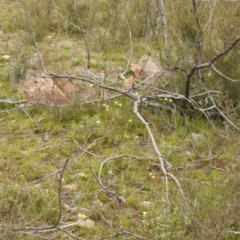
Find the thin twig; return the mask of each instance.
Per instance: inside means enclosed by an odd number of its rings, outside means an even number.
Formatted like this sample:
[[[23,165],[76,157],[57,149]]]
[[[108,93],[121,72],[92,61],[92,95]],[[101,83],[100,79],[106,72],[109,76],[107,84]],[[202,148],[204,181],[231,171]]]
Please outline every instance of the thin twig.
[[[197,36],[196,43],[195,43],[197,55],[196,58],[196,62],[197,64],[201,64],[202,63],[202,59],[203,43],[203,36],[204,36],[200,26],[199,18],[198,13],[196,2],[196,0],[192,0],[193,10],[194,15],[196,24],[197,26],[198,33]],[[201,85],[204,81],[204,78],[202,73],[202,69],[198,69],[197,71],[198,75],[198,80]]]
[[[71,6],[75,12],[78,22],[79,26],[78,30],[79,29],[84,41],[87,53],[87,61],[88,59],[87,67],[89,70],[91,63],[90,51],[89,47],[88,42],[85,35],[86,32],[83,27],[82,21],[80,17],[79,12],[77,8],[77,5],[76,0],[74,0],[74,4],[69,0],[67,0],[68,2]]]
[[[45,67],[44,61],[43,60],[42,55],[39,49],[38,44],[36,40],[35,32],[33,26],[29,12],[26,4],[25,0],[22,0],[22,1],[26,14],[30,29],[31,33],[32,41],[33,39],[34,46],[36,50],[42,66],[44,72],[47,73],[47,71]]]
[[[61,199],[61,194],[62,184],[63,174],[64,170],[68,167],[67,166],[70,158],[71,152],[67,157],[65,162],[63,168],[61,168],[59,181],[58,192],[58,200],[59,212],[58,217],[54,225],[50,226],[42,227],[33,227],[19,228],[15,228],[11,229],[11,231],[16,232],[25,232],[29,231],[40,232],[44,232],[55,231],[57,228],[59,226],[62,214]],[[3,226],[3,227],[0,228],[0,231],[9,231],[9,229],[8,228]]]
[[[134,155],[128,154],[121,154],[117,155],[111,156],[104,160],[101,164],[98,173],[98,177],[93,170],[94,169],[90,166],[92,172],[96,180],[102,189],[108,194],[116,196],[119,202],[124,202],[125,204],[125,200],[123,196],[120,196],[114,191],[109,190],[102,182],[101,177],[102,170],[105,164],[109,161],[114,160],[112,159],[117,159],[125,157],[132,158],[139,160],[145,160],[150,158],[144,157],[139,157]]]
[[[188,99],[190,94],[190,85],[191,79],[196,70],[205,68],[209,67],[218,59],[226,54],[234,48],[236,44],[240,41],[240,34],[229,46],[222,51],[217,54],[208,62],[200,64],[195,64],[191,69],[187,75],[186,85],[185,90],[185,98]],[[185,112],[186,108],[186,101],[184,101],[183,104],[183,109]]]
[[[56,229],[61,231],[68,235],[72,238],[78,240],[84,240],[84,238],[81,238],[76,236],[70,232],[64,229],[62,228],[64,227],[57,227]]]
[[[70,157],[71,153],[69,153],[62,169],[60,173],[59,181],[58,194],[58,199],[59,213],[58,218],[54,226],[55,227],[57,227],[60,223],[61,218],[62,214],[62,209],[61,205],[62,207],[61,200],[61,193],[62,189],[63,175],[64,171],[67,167]]]
[[[212,67],[214,71],[227,80],[234,82],[239,82],[240,80],[233,79],[227,76],[221,72],[212,64],[211,67]]]
[[[117,239],[116,238],[116,237],[124,235],[128,235],[133,236],[133,237],[138,239],[147,240],[147,238],[142,237],[129,231],[120,231],[122,232],[115,233],[105,237],[99,238],[96,240],[103,240],[113,238]],[[123,239],[125,239],[124,237]]]

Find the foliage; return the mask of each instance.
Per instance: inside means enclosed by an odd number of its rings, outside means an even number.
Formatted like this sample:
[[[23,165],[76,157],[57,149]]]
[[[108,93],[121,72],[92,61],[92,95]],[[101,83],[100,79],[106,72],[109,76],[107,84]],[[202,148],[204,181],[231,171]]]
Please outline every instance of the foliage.
[[[172,165],[167,171],[178,179],[185,195],[183,199],[174,181],[166,181],[147,130],[133,112],[133,101],[123,96],[105,101],[86,103],[80,93],[72,101],[70,105],[58,106],[29,105],[0,102],[0,198],[1,211],[0,238],[5,239],[73,239],[71,234],[80,239],[124,239],[128,236],[133,239],[187,239],[238,239],[231,231],[239,232],[240,224],[238,203],[240,196],[239,173],[239,132],[231,128],[228,121],[209,121],[198,112],[184,118],[181,114],[182,102],[175,99],[151,99],[152,103],[162,104],[164,108],[153,108],[143,105],[140,112],[148,121],[164,160]],[[201,55],[201,63],[209,62],[214,56],[228,47],[238,35],[240,7],[237,3],[197,1],[199,25],[194,17],[191,1],[165,1],[165,12],[168,23],[169,44],[172,68],[169,64],[165,51],[164,35],[156,1],[126,1],[103,0],[99,1],[77,1],[76,9],[81,19],[85,36],[89,45],[92,66],[98,73],[113,68],[120,72],[124,71],[132,51],[132,63],[144,54],[148,54],[154,57],[172,73],[164,90],[185,95],[187,75]],[[33,39],[37,41],[46,66],[49,71],[60,72],[69,71],[86,64],[86,48],[79,24],[79,19],[69,1],[44,0],[40,1],[30,0],[25,2],[30,15],[35,33],[35,39],[31,38],[32,33],[23,5],[19,2],[3,0],[1,11],[2,20],[0,30],[5,34],[0,36],[2,54],[11,54],[11,60],[2,57],[0,63],[0,100],[11,99],[18,100],[23,97],[12,87],[10,66],[13,61],[15,84],[24,77],[25,70],[42,68],[40,61],[32,63],[36,48]],[[238,58],[239,44],[233,50],[216,60],[214,67],[223,73],[222,75],[209,66],[203,69],[205,83],[200,85],[196,70],[192,76],[190,87],[190,96],[198,106],[205,108],[213,99],[231,121],[239,127],[239,114],[238,105],[239,81],[227,81],[223,74],[235,80],[240,75],[236,65]],[[195,43],[201,40],[202,47],[201,54]],[[87,227],[86,219],[94,222],[94,227]],[[150,94],[148,89],[139,93],[143,96]],[[166,107],[173,107],[170,113]],[[79,226],[79,221],[86,224]],[[128,68],[126,74],[131,74]]]

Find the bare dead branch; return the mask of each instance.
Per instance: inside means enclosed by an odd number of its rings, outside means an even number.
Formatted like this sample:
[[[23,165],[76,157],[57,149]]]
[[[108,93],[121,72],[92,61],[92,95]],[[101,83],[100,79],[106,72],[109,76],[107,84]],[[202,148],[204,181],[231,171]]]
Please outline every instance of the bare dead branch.
[[[240,34],[226,49],[221,52],[217,54],[212,58],[210,62],[205,63],[201,64],[197,64],[192,67],[190,71],[187,75],[187,77],[185,89],[185,98],[188,99],[189,99],[190,91],[190,85],[191,79],[196,70],[205,68],[209,67],[218,59],[226,54],[234,48],[236,44],[240,41]],[[183,108],[182,106],[184,113],[186,110],[186,106],[187,102],[185,99],[183,102]]]
[[[236,44],[240,41],[240,34],[226,49],[219,53],[214,56],[210,62],[205,63],[197,65],[196,64],[193,68],[195,69],[199,69],[209,67],[218,59],[226,54],[234,48]]]
[[[167,165],[167,167],[171,167],[172,165],[164,160],[163,157],[158,148],[154,137],[148,122],[145,119],[138,110],[138,105],[142,102],[140,97],[138,97],[138,100],[134,102],[134,109],[133,111],[140,120],[144,125],[147,130],[153,146],[155,152],[158,158],[160,165],[160,167],[165,178],[166,192],[166,199],[169,204],[170,202],[168,196],[168,175],[174,181],[177,186],[180,193],[186,205],[186,201],[183,190],[180,183],[176,177],[172,174],[168,172],[165,166],[165,162]]]
[[[138,91],[138,88],[134,89],[125,90],[121,88],[115,87],[102,83],[97,77],[92,75],[91,78],[93,79],[92,81],[89,77],[70,75],[62,75],[54,73],[48,73],[47,75],[43,75],[40,77],[47,78],[51,77],[54,78],[66,78],[78,80],[90,83],[103,89],[105,89],[118,93],[131,99],[135,100],[137,99],[139,95],[137,91]],[[144,103],[145,105],[155,107],[167,109],[172,112],[172,108],[159,103],[155,103],[150,101],[144,101]]]
[[[64,170],[68,167],[67,166],[70,158],[71,152],[67,157],[65,162],[63,168],[61,168],[59,180],[58,193],[58,200],[59,212],[58,217],[54,225],[50,226],[42,227],[33,227],[19,228],[15,228],[11,229],[11,231],[16,232],[28,232],[26,231],[35,232],[42,232],[55,231],[57,227],[60,223],[61,218],[62,214],[61,199],[61,194],[62,184],[63,174]],[[9,229],[8,228],[3,226],[3,227],[0,228],[0,231],[9,231]]]
[[[54,227],[57,227],[60,223],[60,221],[62,216],[62,212],[61,195],[62,187],[63,175],[64,171],[67,167],[70,157],[71,153],[69,153],[67,157],[61,172],[60,173],[59,180],[58,195],[58,201],[59,211],[58,220],[57,218],[55,225],[54,223]]]
[[[68,235],[72,238],[78,240],[84,240],[84,238],[81,238],[76,236],[69,231],[65,230],[64,227],[65,226],[61,227],[57,227],[56,229],[61,231]],[[76,224],[79,223],[78,221]]]
[[[27,100],[16,100],[9,98],[5,98],[7,99],[0,99],[0,103],[13,104],[19,104],[26,103],[29,101]]]
[[[102,189],[108,194],[116,196],[119,202],[121,202],[125,203],[125,200],[123,196],[120,196],[114,191],[109,190],[102,182],[101,177],[102,170],[104,166],[107,162],[112,160],[115,159],[123,158],[124,157],[133,158],[137,160],[143,160],[150,159],[152,158],[144,157],[139,157],[134,155],[126,154],[118,154],[120,155],[111,156],[104,160],[101,164],[98,172],[98,176],[95,174],[93,169],[91,166],[91,170],[96,180]]]
[[[221,72],[212,64],[211,66],[215,72],[227,80],[234,82],[239,82],[240,80],[234,79],[231,78],[227,76]]]
[[[59,173],[63,170],[62,169],[63,168],[58,169],[55,171],[49,174],[48,174],[41,178],[37,180],[27,183],[26,186],[31,185],[33,185],[38,184],[46,179]]]
[[[240,235],[240,231],[228,231],[228,233],[235,235]]]
[[[68,235],[73,239],[80,240],[84,240],[84,238],[78,237],[73,234],[70,232],[64,229],[66,227],[64,226],[60,227],[57,227],[56,229],[63,232]],[[76,224],[80,223],[78,222],[80,221],[76,222]]]
[[[36,234],[29,232],[24,232],[23,234],[27,235],[28,236],[34,237],[36,239],[53,240],[57,240],[58,238],[59,237],[54,237],[56,236],[49,238],[51,237],[47,237],[41,236],[41,235],[36,233]]]
[[[214,125],[208,116],[207,112],[210,110],[216,110],[219,114],[220,117],[221,115],[224,120],[228,122],[230,126],[232,126],[235,130],[240,131],[240,127],[239,129],[224,113],[217,105],[214,99],[211,95],[212,94],[210,93],[215,91],[210,91],[205,88],[206,90],[207,91],[203,94],[207,94],[212,104],[212,105],[206,108],[202,108],[199,104],[194,101],[192,97],[189,97],[189,101],[195,109],[203,113],[205,117],[206,117],[213,128],[215,128]],[[183,100],[186,101],[186,99]]]

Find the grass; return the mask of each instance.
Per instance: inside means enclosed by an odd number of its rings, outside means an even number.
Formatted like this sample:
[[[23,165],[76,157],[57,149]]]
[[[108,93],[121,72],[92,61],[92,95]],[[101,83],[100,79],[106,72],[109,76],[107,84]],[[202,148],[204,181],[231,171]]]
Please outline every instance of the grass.
[[[77,190],[67,192],[62,190],[62,201],[77,209],[71,218],[77,220],[77,214],[83,207],[90,212],[86,215],[95,221],[96,227],[90,230],[76,228],[75,233],[82,237],[92,238],[108,234],[109,222],[114,230],[127,229],[134,229],[135,233],[152,239],[165,238],[195,239],[204,233],[198,224],[209,225],[216,231],[213,221],[217,219],[224,227],[238,224],[239,220],[235,216],[228,218],[222,223],[220,219],[221,214],[226,214],[225,209],[218,214],[218,209],[224,209],[227,204],[233,204],[228,211],[233,212],[238,209],[234,203],[234,199],[238,193],[239,187],[236,180],[237,174],[237,168],[232,170],[232,176],[227,172],[212,169],[209,163],[199,167],[192,164],[206,159],[223,152],[216,161],[223,161],[231,168],[238,162],[231,157],[237,155],[236,145],[231,143],[233,138],[238,139],[235,133],[231,132],[231,139],[220,135],[226,133],[223,127],[216,130],[209,128],[209,124],[201,119],[187,122],[185,126],[176,125],[175,118],[166,116],[170,125],[175,124],[176,131],[170,131],[163,123],[156,120],[162,115],[148,115],[149,119],[155,122],[156,140],[163,154],[164,158],[175,166],[174,175],[180,180],[190,205],[187,213],[183,211],[183,202],[175,185],[169,181],[169,196],[172,202],[169,207],[165,200],[166,191],[164,180],[160,170],[153,166],[158,163],[145,129],[131,111],[131,102],[123,99],[93,105],[73,105],[71,109],[62,107],[58,111],[39,106],[29,107],[23,112],[8,105],[2,107],[2,111],[8,111],[1,117],[1,184],[2,204],[1,215],[4,225],[12,226],[20,228],[30,225],[44,226],[54,224],[59,214],[58,191],[58,175],[54,175],[44,178],[63,166],[68,154],[71,152],[69,167],[65,170],[63,186],[69,184],[76,184]],[[102,169],[101,179],[104,185],[126,198],[126,204],[119,203],[114,197],[106,195],[101,189],[93,175],[90,166],[97,175],[101,163],[109,156],[123,154],[121,153],[145,157],[140,160],[130,157],[119,157],[107,162]],[[63,211],[62,216],[65,222],[69,222],[68,213]],[[212,237],[212,233],[208,232],[203,236]],[[147,200],[150,204],[146,206],[141,204]],[[63,238],[63,234],[55,233],[59,238]],[[93,142],[97,142],[93,146],[89,147]],[[88,151],[83,154],[84,148]],[[12,238],[11,233],[7,238]],[[107,135],[106,129],[110,130]]]
[[[226,137],[224,141],[217,141],[222,130],[209,129],[209,124],[200,119],[193,124],[191,120],[186,126],[179,126],[177,130],[173,132],[166,130],[161,122],[156,122],[156,127],[161,134],[155,134],[156,140],[166,160],[172,163],[176,170],[171,170],[181,183],[189,204],[187,213],[184,209],[184,203],[179,194],[177,188],[173,182],[169,181],[169,197],[172,201],[170,206],[165,200],[166,189],[164,179],[160,170],[154,167],[158,162],[152,148],[147,134],[144,128],[129,109],[131,103],[123,99],[97,105],[83,105],[74,110],[70,118],[67,110],[63,107],[58,115],[48,109],[40,106],[27,108],[25,113],[13,108],[7,109],[8,113],[2,117],[1,126],[1,196],[1,215],[3,224],[17,228],[23,228],[29,226],[44,226],[54,224],[59,214],[58,189],[59,174],[50,174],[61,168],[70,152],[69,165],[63,174],[62,202],[77,210],[69,219],[68,212],[62,210],[62,218],[65,223],[77,220],[77,214],[81,212],[83,208],[87,210],[87,216],[95,222],[95,228],[89,230],[75,227],[75,234],[82,237],[93,238],[110,234],[105,230],[110,227],[116,231],[123,229],[129,229],[142,236],[153,239],[166,238],[195,239],[204,234],[206,239],[215,236],[212,231],[218,231],[219,226],[224,228],[239,224],[238,217],[233,214],[238,208],[234,200],[240,190],[236,180],[237,176],[237,169],[231,169],[231,177],[228,172],[210,168],[211,163],[198,167],[192,164],[206,159],[199,159],[195,151],[203,158],[207,157],[211,158],[210,151],[214,154],[225,152],[215,161],[225,161],[230,168],[239,161],[231,158],[237,154],[236,147]],[[103,160],[110,156],[118,155],[123,153],[143,157],[140,161],[130,156],[117,157],[105,163],[101,173],[101,182],[111,190],[115,191],[126,199],[126,204],[119,203],[115,197],[106,195],[97,182],[90,168],[97,174]],[[75,184],[77,189],[66,191],[64,185]],[[63,233],[48,233],[58,237],[63,239]],[[200,140],[194,140],[193,136],[198,133]],[[210,227],[211,231],[203,232],[206,226]],[[228,204],[230,215],[224,210]],[[221,220],[220,215],[224,215],[225,221]],[[145,200],[150,205],[142,205]],[[38,119],[43,119],[40,123],[36,123]],[[194,147],[189,146],[190,141]],[[106,129],[110,130],[107,135]],[[232,137],[236,136],[233,131]],[[87,152],[83,153],[86,148]]]
[[[239,133],[229,128],[227,122],[215,123],[215,129],[206,120],[198,116],[184,120],[177,112],[170,114],[161,110],[142,107],[142,113],[149,120],[158,147],[164,159],[174,166],[167,170],[178,179],[185,195],[185,201],[181,196],[174,181],[168,180],[168,189],[156,155],[145,127],[133,113],[133,102],[123,97],[108,101],[91,104],[82,103],[81,92],[70,105],[52,107],[40,105],[28,106],[21,108],[12,104],[0,103],[0,218],[0,239],[38,239],[42,237],[48,239],[73,239],[70,235],[56,229],[44,232],[28,231],[27,228],[45,228],[56,224],[61,213],[60,225],[64,226],[76,222],[83,214],[96,225],[92,228],[80,227],[78,224],[65,228],[79,238],[99,239],[122,232],[119,236],[111,237],[117,239],[127,238],[122,231],[133,233],[132,239],[137,239],[137,235],[150,239],[223,239],[230,240],[239,238],[228,233],[232,230],[239,231],[240,225],[238,200],[240,196],[239,173]],[[47,27],[42,33],[38,27],[38,44],[47,67],[50,71],[62,73],[86,65],[86,51],[83,39],[80,38],[76,30],[72,33],[64,28],[67,20],[55,9],[50,13],[53,23],[43,22]],[[28,28],[22,19],[22,14],[14,22],[9,19],[19,13],[13,1],[4,1],[0,13],[3,17],[0,27],[4,32],[4,36],[0,35],[0,50],[16,61],[19,71],[30,67],[41,68],[38,61],[34,66],[29,63],[35,51],[31,40],[26,33]],[[126,64],[129,52],[128,36],[123,24],[118,33],[123,27],[125,35],[118,36],[109,30],[109,36],[93,35],[97,25],[91,30],[87,29],[91,50],[92,66],[97,73],[109,68],[122,71]],[[10,98],[19,99],[19,93],[9,82],[9,60],[0,58],[0,99]],[[149,41],[145,42],[138,38],[134,48],[134,60],[146,52],[155,55],[155,50],[163,45],[149,36]],[[105,191],[104,187],[122,197],[123,201],[115,195]],[[108,22],[107,14],[103,12],[104,22]],[[137,23],[137,18],[132,18],[131,26]],[[88,18],[86,29],[91,25],[91,18]],[[115,23],[120,24],[122,20],[119,15]],[[5,47],[10,38],[11,44],[9,49]],[[235,117],[234,122],[239,126],[239,119]],[[16,71],[16,79],[22,75]],[[62,172],[67,160],[69,162]],[[36,18],[34,23],[39,26]]]

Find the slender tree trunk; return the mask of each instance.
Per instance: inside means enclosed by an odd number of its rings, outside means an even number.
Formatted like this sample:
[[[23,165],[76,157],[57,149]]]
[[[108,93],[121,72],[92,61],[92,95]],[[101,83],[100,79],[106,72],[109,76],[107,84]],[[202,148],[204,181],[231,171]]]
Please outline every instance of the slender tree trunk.
[[[196,40],[196,58],[195,63],[198,65],[202,64],[203,40],[203,36],[199,21],[198,13],[197,9],[196,0],[192,0],[193,7],[193,11],[195,18],[196,23],[198,31],[196,32],[198,33],[196,37],[197,37]],[[197,72],[198,77],[198,81],[200,84],[204,82],[204,78],[202,73],[202,69],[198,69]]]
[[[158,0],[158,12],[160,16],[162,22],[163,28],[164,41],[165,49],[165,53],[167,61],[169,66],[171,65],[171,61],[170,50],[168,37],[168,33],[167,20],[165,14],[164,5],[164,1],[162,0]]]

